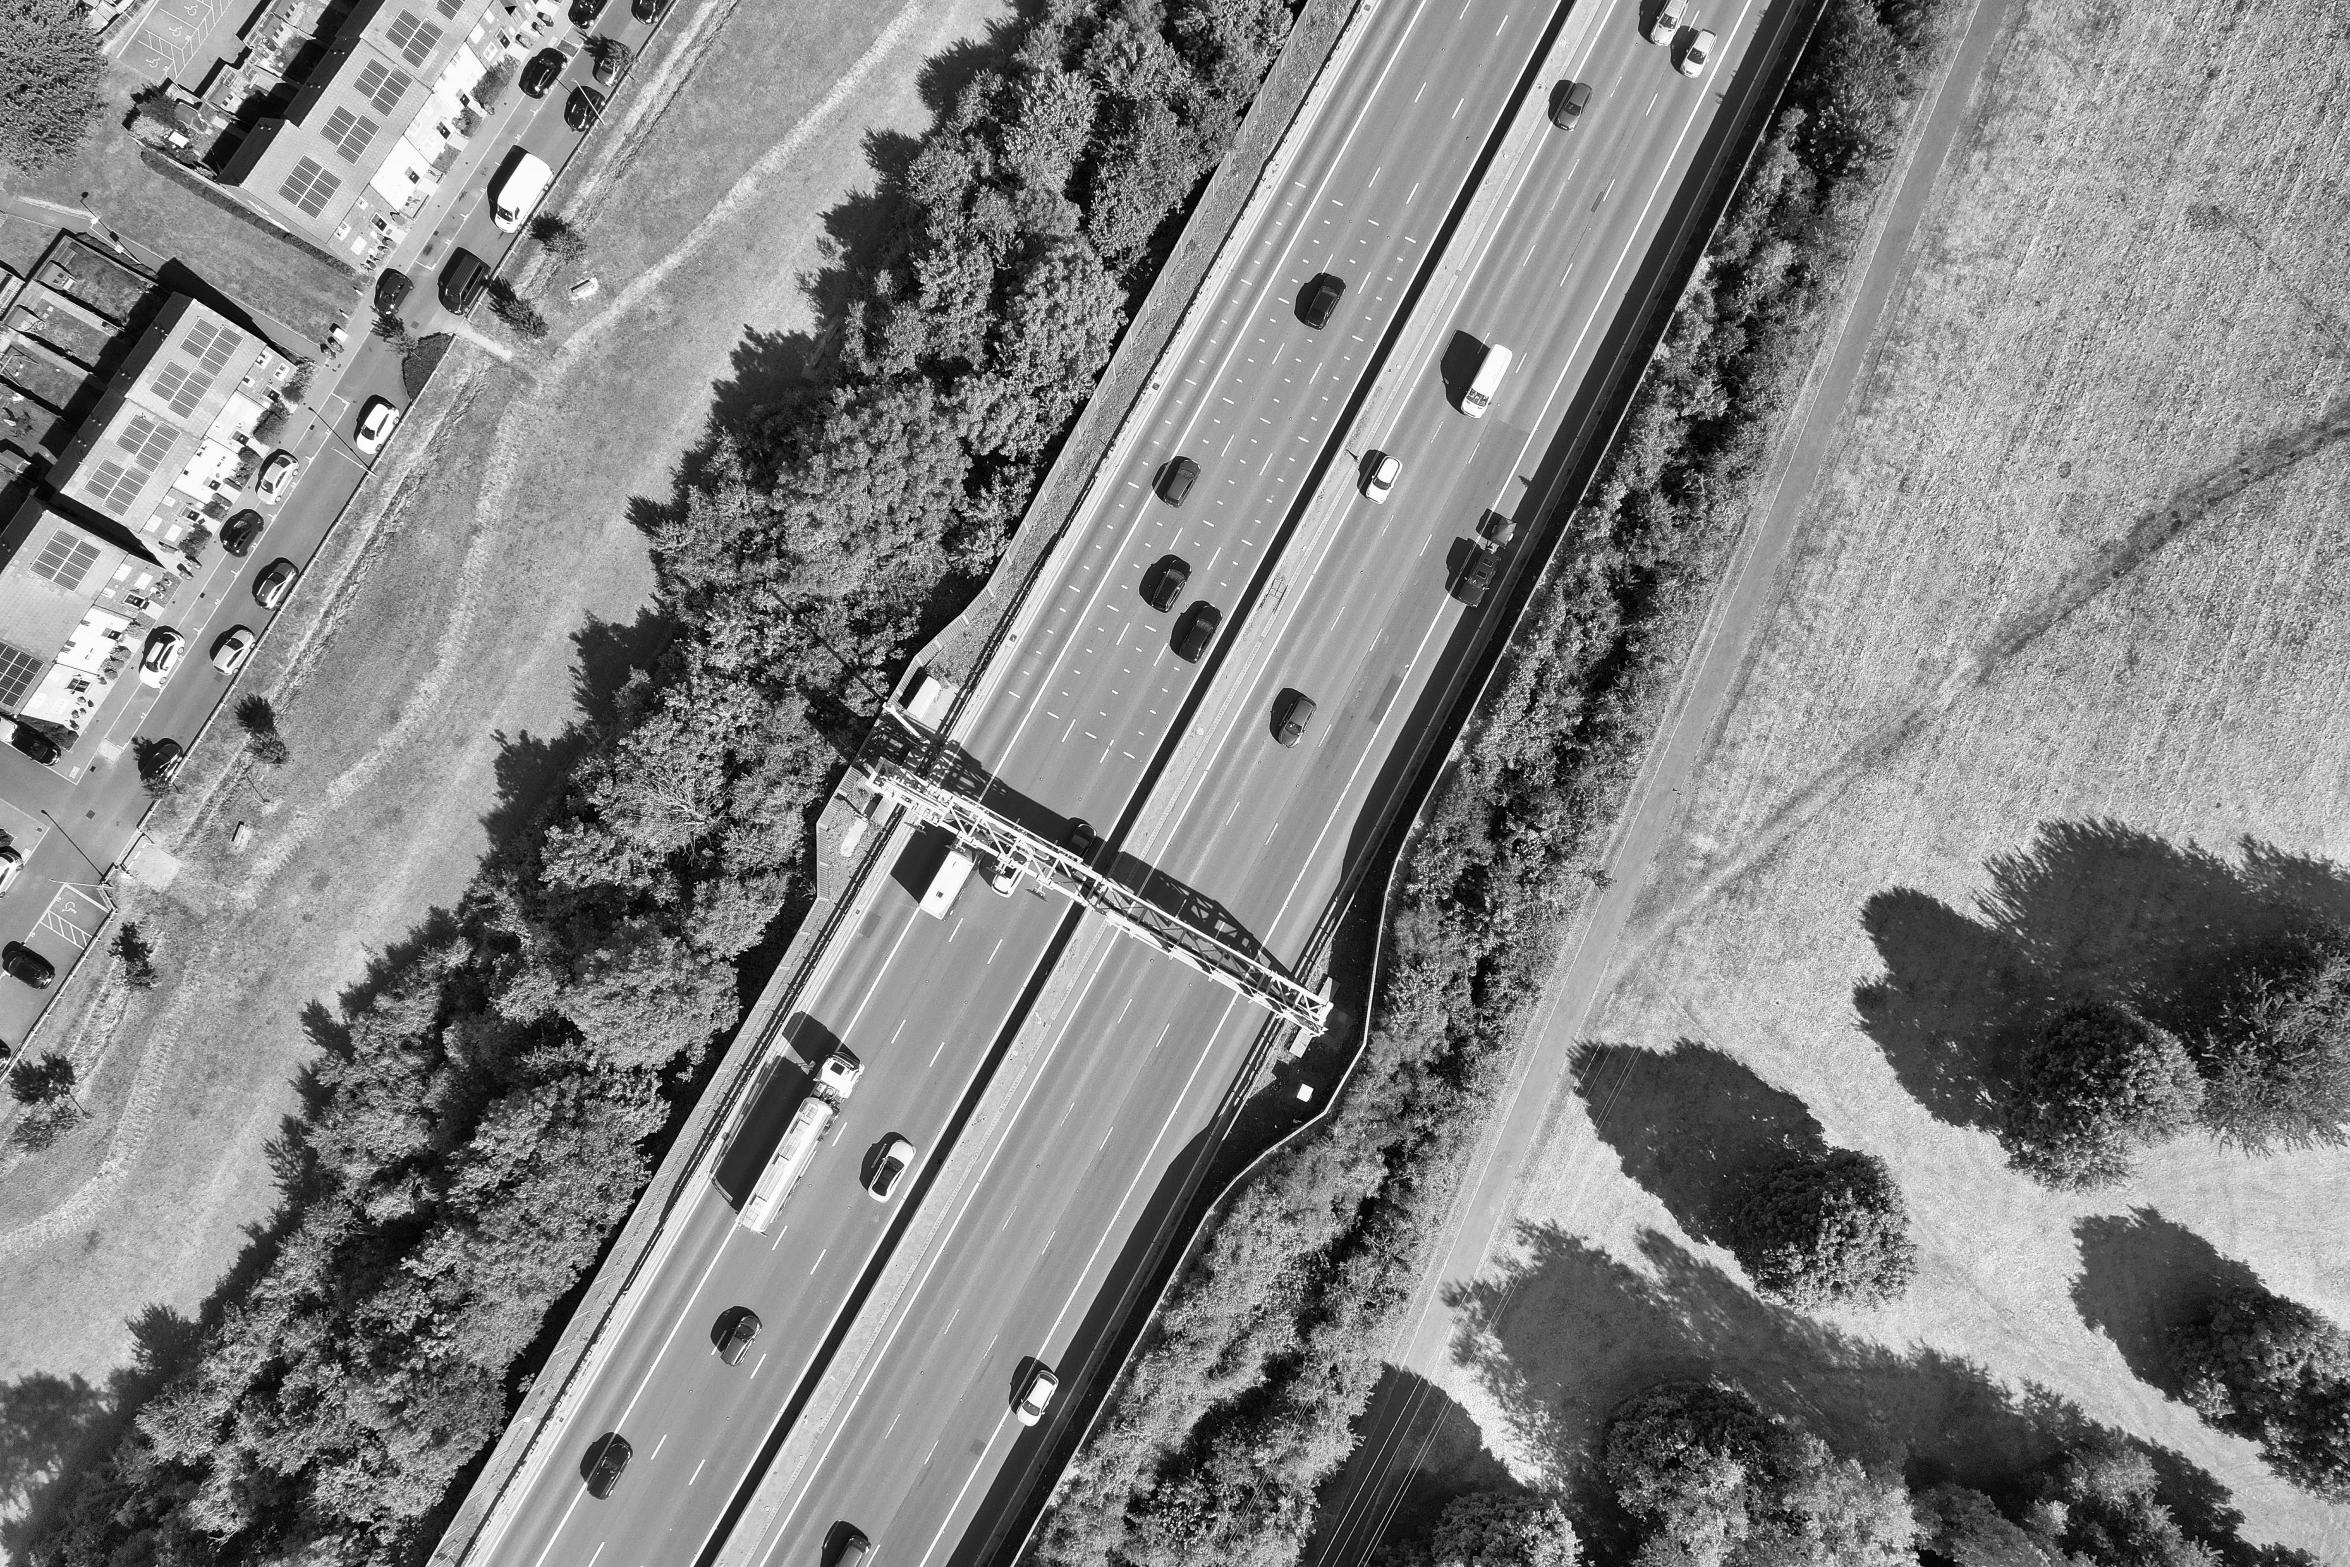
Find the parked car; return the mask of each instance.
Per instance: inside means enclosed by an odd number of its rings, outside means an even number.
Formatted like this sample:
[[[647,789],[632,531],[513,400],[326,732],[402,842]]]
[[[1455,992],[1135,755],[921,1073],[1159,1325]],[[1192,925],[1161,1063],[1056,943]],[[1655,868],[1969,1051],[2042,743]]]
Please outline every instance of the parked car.
[[[1278,702],[1274,715],[1275,737],[1281,746],[1295,747],[1316,712],[1316,703],[1302,692],[1285,692]]]
[[[593,75],[597,82],[607,87],[614,85],[633,63],[633,52],[619,40],[608,35],[601,35],[589,45],[594,58]]]
[[[903,1136],[893,1135],[885,1143],[866,1184],[867,1194],[877,1201],[886,1203],[893,1193],[895,1186],[916,1156],[915,1146]]]
[[[1186,456],[1178,456],[1168,463],[1162,472],[1158,489],[1159,496],[1170,505],[1181,506],[1199,476],[1200,468],[1196,461]]]
[[[378,275],[374,293],[375,308],[380,313],[396,312],[406,300],[412,290],[413,280],[406,271],[398,269],[389,269]]]
[[[158,688],[164,685],[175,671],[185,654],[186,642],[180,633],[170,628],[157,628],[148,637],[141,660],[140,679],[142,684]]]
[[[1454,595],[1464,604],[1474,607],[1481,604],[1496,575],[1496,557],[1493,552],[1480,548],[1472,551],[1469,559],[1464,562],[1453,586]]]
[[[1687,13],[1687,0],[1662,0],[1658,10],[1648,25],[1646,31],[1647,40],[1654,44],[1668,43],[1675,37]]]
[[[210,659],[222,673],[233,675],[248,657],[254,644],[254,633],[248,628],[238,625],[225,632],[214,644]]]
[[[1701,74],[1713,51],[1716,43],[1716,34],[1710,30],[1700,29],[1694,36],[1683,51],[1678,66],[1680,73],[1693,78]]]
[[[61,753],[55,741],[42,731],[20,722],[12,730],[9,744],[34,761],[45,766],[54,765]]]
[[[438,291],[442,306],[462,316],[471,309],[488,285],[491,271],[487,264],[468,250],[457,248],[441,272]]]
[[[253,595],[259,606],[267,610],[274,610],[283,603],[298,579],[299,567],[289,559],[281,558],[268,565],[256,578],[253,587]]]
[[[600,1501],[609,1497],[634,1454],[628,1441],[615,1431],[601,1438],[586,1477],[589,1493]]]
[[[716,1350],[723,1363],[731,1367],[738,1363],[748,1346],[757,1338],[762,1326],[761,1319],[748,1308],[734,1308],[728,1315],[731,1320],[725,1320]]]
[[[585,133],[596,123],[605,105],[605,96],[593,87],[582,85],[573,89],[567,100],[564,115],[566,125],[576,132]]]
[[[517,145],[511,150],[488,188],[493,225],[503,232],[518,232],[536,210],[553,180],[553,170],[545,161]]]
[[[360,454],[372,456],[382,448],[399,419],[399,412],[389,400],[379,395],[369,398],[363,408],[357,425],[355,447]]]
[[[1188,563],[1176,556],[1168,556],[1157,564],[1145,585],[1144,596],[1147,604],[1156,611],[1163,613],[1173,609],[1187,584],[1190,570]]]
[[[223,549],[231,555],[242,558],[248,554],[263,532],[266,524],[261,512],[249,509],[234,514],[221,526],[220,539]]]
[[[1555,127],[1563,129],[1571,128],[1587,105],[1593,91],[1589,83],[1569,81],[1562,84],[1554,99],[1551,111],[1551,121]]]
[[[631,14],[638,22],[651,23],[658,21],[668,8],[670,0],[632,0]]]
[[[1039,1363],[1033,1369],[1026,1386],[1016,1405],[1015,1413],[1023,1425],[1033,1426],[1038,1423],[1057,1390],[1057,1377],[1050,1369]]]
[[[1391,491],[1400,471],[1400,464],[1394,456],[1381,454],[1366,481],[1364,492],[1366,497],[1375,502],[1384,502]]]
[[[1327,325],[1343,295],[1345,288],[1344,282],[1332,274],[1324,273],[1315,278],[1308,289],[1301,312],[1302,319],[1312,328],[1321,329]]]
[[[46,989],[54,982],[55,969],[50,961],[21,942],[12,941],[0,950],[0,968],[27,985],[37,989]]]
[[[280,501],[293,484],[299,470],[299,459],[292,451],[279,450],[264,462],[260,470],[256,488],[257,498],[273,502]]]
[[[570,56],[560,48],[549,47],[538,51],[524,67],[518,78],[518,84],[522,92],[533,99],[542,99],[561,76],[569,63]]]
[[[569,19],[573,25],[584,29],[593,24],[605,10],[608,0],[572,0],[568,13]]]
[[[4,895],[21,873],[24,863],[22,854],[12,845],[0,845],[0,895]]]
[[[164,739],[142,749],[138,754],[137,760],[143,781],[158,784],[168,784],[175,778],[185,761],[185,748],[176,740]]]
[[[1076,818],[1071,824],[1063,840],[1063,847],[1069,852],[1090,865],[1100,840],[1088,822]]]
[[[1220,624],[1222,611],[1202,600],[1194,605],[1187,618],[1182,622],[1175,641],[1174,650],[1178,656],[1189,662],[1199,662],[1210,644]]]

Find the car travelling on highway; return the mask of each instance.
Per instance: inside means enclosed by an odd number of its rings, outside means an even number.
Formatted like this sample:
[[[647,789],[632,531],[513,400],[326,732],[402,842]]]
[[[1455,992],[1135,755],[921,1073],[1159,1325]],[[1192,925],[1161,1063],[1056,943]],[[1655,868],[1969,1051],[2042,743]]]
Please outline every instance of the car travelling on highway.
[[[27,985],[37,989],[46,989],[54,982],[55,970],[50,961],[21,942],[10,941],[0,951],[0,969]]]
[[[915,1146],[901,1135],[892,1135],[884,1145],[866,1184],[867,1194],[879,1203],[889,1201],[899,1180],[910,1166],[916,1154]]]
[[[1197,462],[1187,456],[1178,456],[1167,464],[1162,474],[1158,494],[1170,505],[1181,506],[1201,472]]]
[[[569,62],[569,57],[561,48],[549,47],[536,53],[522,71],[518,79],[518,86],[525,95],[535,99],[543,98],[562,74]]]
[[[871,1548],[869,1538],[854,1527],[850,1527],[841,1543],[839,1554],[832,1567],[863,1567]]]
[[[1188,582],[1190,567],[1181,557],[1167,556],[1156,565],[1146,580],[1144,596],[1150,607],[1162,613],[1173,609]]]
[[[1345,291],[1345,282],[1331,274],[1325,273],[1317,276],[1309,286],[1301,310],[1301,316],[1307,325],[1318,330],[1326,327]]]
[[[280,558],[265,568],[256,578],[253,587],[253,597],[263,609],[274,610],[284,601],[299,576],[299,568],[290,559]]]
[[[750,1308],[735,1308],[722,1319],[722,1329],[716,1351],[723,1363],[729,1366],[737,1364],[750,1344],[757,1338],[762,1326],[761,1319]]]
[[[221,546],[230,555],[242,558],[249,553],[265,529],[265,520],[260,512],[248,508],[231,516],[223,526],[220,535]]]
[[[257,494],[262,500],[273,501],[280,500],[292,485],[300,461],[293,452],[281,450],[269,458],[262,466],[256,487]]]
[[[986,876],[989,887],[997,896],[1009,898],[1017,891],[1021,877],[1017,868],[1002,860],[996,860],[991,863]]]
[[[438,287],[439,298],[444,308],[463,316],[471,309],[487,286],[491,275],[489,266],[473,253],[460,247],[454,251],[441,272]]]
[[[157,688],[163,686],[177,668],[186,651],[185,639],[178,631],[168,628],[158,628],[148,637],[141,662],[140,679],[142,684]]]
[[[216,641],[210,656],[213,663],[222,673],[233,675],[248,657],[254,644],[254,632],[240,625],[231,628]]]
[[[1716,34],[1709,30],[1699,30],[1684,49],[1678,64],[1678,69],[1684,76],[1695,77],[1701,74],[1713,51],[1716,41]]]
[[[1555,127],[1563,129],[1571,128],[1587,105],[1592,93],[1590,83],[1570,82],[1563,83],[1552,104],[1551,121]]]
[[[1274,732],[1277,743],[1285,747],[1295,747],[1316,712],[1316,703],[1309,697],[1297,691],[1287,691],[1277,701],[1274,717]]]
[[[1512,362],[1512,351],[1499,344],[1488,344],[1469,387],[1462,393],[1461,410],[1472,417],[1482,417],[1501,384]]]
[[[1063,841],[1063,847],[1081,860],[1090,865],[1101,840],[1086,820],[1078,819],[1072,821]]]
[[[358,422],[354,446],[361,455],[373,455],[379,451],[398,421],[399,412],[386,398],[377,396],[369,398]]]
[[[1040,1362],[1034,1367],[1027,1384],[1016,1406],[1015,1412],[1022,1425],[1034,1426],[1038,1423],[1057,1390],[1057,1376]]]
[[[1400,471],[1400,465],[1397,459],[1391,455],[1380,455],[1365,484],[1364,491],[1367,498],[1375,502],[1384,502],[1392,490]]]
[[[586,1478],[587,1487],[591,1495],[599,1500],[608,1499],[633,1455],[631,1444],[615,1431],[602,1438],[595,1451]]]
[[[1220,625],[1222,611],[1202,600],[1194,605],[1188,616],[1180,623],[1173,650],[1186,661],[1196,663],[1203,657]]]
[[[1473,550],[1455,580],[1452,591],[1461,602],[1473,608],[1481,604],[1496,574],[1496,557],[1492,552],[1479,548]]]
[[[1662,0],[1658,10],[1647,26],[1646,37],[1649,42],[1658,44],[1669,43],[1677,33],[1687,12],[1686,0]]]

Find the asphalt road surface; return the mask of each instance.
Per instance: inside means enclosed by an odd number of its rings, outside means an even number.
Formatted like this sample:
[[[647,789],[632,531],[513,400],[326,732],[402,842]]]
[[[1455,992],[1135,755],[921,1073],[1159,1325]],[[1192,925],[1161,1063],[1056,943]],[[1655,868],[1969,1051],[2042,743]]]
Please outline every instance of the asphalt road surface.
[[[1394,763],[1467,666],[1480,620],[1447,591],[1466,541],[1490,512],[1528,524],[1548,507],[1597,410],[1581,400],[1660,232],[1676,215],[1674,198],[1723,130],[1720,84],[1734,76],[1762,6],[1731,6],[1698,20],[1723,35],[1713,77],[1693,83],[1676,74],[1669,50],[1642,41],[1630,0],[1571,22],[1567,75],[1593,83],[1593,99],[1573,131],[1547,133],[1516,167],[1496,167],[1510,195],[1490,222],[1460,231],[1468,262],[1456,284],[1432,291],[1365,407],[1359,446],[1329,471],[1330,516],[1303,524],[1281,571],[1289,586],[1259,599],[1179,755],[1123,854],[1225,909],[1284,961],[1294,960],[1376,833],[1360,830],[1405,771]],[[882,1560],[921,1565],[988,1561],[1013,1540],[1055,1429],[1099,1364],[1112,1301],[1143,1254],[1129,1240],[1161,1218],[1209,1154],[1232,1079],[1262,1019],[1129,942],[1099,954],[1006,1135],[999,1162],[1015,1173],[976,1182],[925,1260],[774,1529],[729,1562],[829,1562],[849,1525],[871,1537]],[[1136,609],[1131,586],[1162,552],[1210,549],[1226,517],[1267,525],[1273,500],[1235,496],[1229,510],[1195,516],[1207,478],[1180,513],[1133,485],[1175,451],[1198,451],[1199,427],[1172,409],[1127,476],[1126,535],[1083,552],[1104,591],[1081,607],[1037,617],[1083,655],[1059,684],[1012,677],[1019,715],[1055,699],[1054,727],[1001,721],[989,702],[974,750],[1038,769],[1018,792],[1115,816],[1120,725],[1158,716],[1184,671],[1163,643],[1111,628],[1166,624]],[[1515,348],[1518,363],[1483,420],[1456,411],[1466,360],[1457,334]],[[1198,405],[1265,419],[1276,400],[1320,409],[1326,383],[1305,377],[1255,386],[1251,403],[1229,382]],[[1033,1432],[1013,1418],[1012,1400],[1039,1361],[1063,1378],[1056,1407]],[[1284,689],[1315,695],[1321,708],[1298,747],[1279,747],[1270,733],[1273,699]],[[1271,338],[1305,328],[1233,312],[1241,327],[1227,340],[1278,372]],[[1395,453],[1403,476],[1383,504],[1356,492],[1357,458]],[[1276,299],[1326,264],[1309,251],[1276,274]],[[1356,200],[1356,222],[1394,218],[1390,207]],[[1276,447],[1257,463],[1270,484],[1289,455]]]

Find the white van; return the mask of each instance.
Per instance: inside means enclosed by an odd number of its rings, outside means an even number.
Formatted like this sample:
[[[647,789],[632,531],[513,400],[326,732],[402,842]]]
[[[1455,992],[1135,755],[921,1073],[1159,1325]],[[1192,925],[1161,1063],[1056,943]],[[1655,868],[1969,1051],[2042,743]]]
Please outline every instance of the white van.
[[[951,909],[975,865],[973,857],[959,849],[953,849],[946,854],[932,882],[921,900],[921,911],[931,917],[943,919]]]
[[[1472,381],[1462,398],[1462,411],[1473,417],[1481,417],[1497,391],[1512,361],[1511,350],[1497,343],[1488,346]]]
[[[543,160],[518,147],[513,150],[490,190],[493,220],[499,229],[509,232],[517,230],[531,215],[551,184],[553,172]]]

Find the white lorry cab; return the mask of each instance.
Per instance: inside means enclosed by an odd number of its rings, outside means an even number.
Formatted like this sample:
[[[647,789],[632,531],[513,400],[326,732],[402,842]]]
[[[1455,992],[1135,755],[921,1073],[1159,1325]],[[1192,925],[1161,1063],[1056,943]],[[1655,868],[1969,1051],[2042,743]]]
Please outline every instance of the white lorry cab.
[[[814,1088],[798,1109],[740,1211],[739,1223],[755,1233],[763,1233],[806,1171],[861,1072],[861,1063],[846,1048],[837,1048],[816,1067]]]
[[[973,871],[975,862],[970,855],[959,848],[948,851],[921,902],[921,912],[942,920],[952,908],[963,886]]]
[[[1473,417],[1482,417],[1497,392],[1512,362],[1512,352],[1501,344],[1487,346],[1482,360],[1461,402],[1462,411]]]
[[[490,190],[493,221],[501,231],[515,232],[529,219],[550,186],[553,176],[551,168],[540,158],[518,147],[512,150]]]

